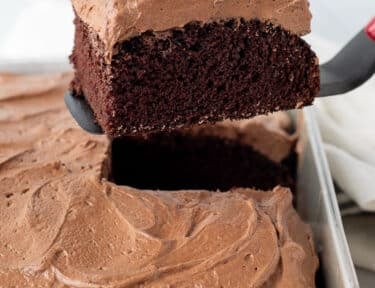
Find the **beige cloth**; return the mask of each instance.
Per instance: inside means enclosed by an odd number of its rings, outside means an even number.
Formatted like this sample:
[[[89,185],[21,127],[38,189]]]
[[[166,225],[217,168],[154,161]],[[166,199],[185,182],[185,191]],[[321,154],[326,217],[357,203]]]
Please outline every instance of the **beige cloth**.
[[[317,110],[317,117],[323,140],[332,176],[337,186],[338,198],[346,233],[354,264],[359,267],[375,271],[375,214],[365,212],[375,212],[375,79],[373,78],[361,87],[345,95],[336,96],[320,99],[315,102]],[[318,52],[318,56],[325,61],[331,57],[339,50],[338,46],[324,39],[317,37],[311,37],[310,41]]]

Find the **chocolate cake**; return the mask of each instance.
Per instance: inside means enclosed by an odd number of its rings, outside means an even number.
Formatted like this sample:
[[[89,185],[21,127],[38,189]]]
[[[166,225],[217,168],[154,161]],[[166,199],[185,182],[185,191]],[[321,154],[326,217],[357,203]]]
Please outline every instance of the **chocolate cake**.
[[[204,126],[191,130],[152,134],[145,137],[126,137],[114,139],[112,146],[112,170],[114,181],[118,184],[127,185],[143,189],[160,189],[165,190],[188,189],[201,189],[226,191],[234,187],[250,187],[264,190],[268,190],[278,185],[295,189],[295,154],[292,150],[295,142],[292,136],[282,134],[283,130],[278,127],[279,131],[268,130],[258,118],[245,123],[226,122],[211,126]],[[267,137],[263,145],[256,140]],[[252,138],[245,138],[254,132],[259,132]],[[281,145],[277,154],[277,145]],[[289,153],[283,155],[283,149]],[[256,151],[261,146],[262,152]],[[284,146],[279,140],[285,141]]]
[[[112,137],[147,132],[155,132],[190,126],[194,124],[211,123],[226,119],[241,119],[273,111],[297,108],[311,104],[319,89],[319,74],[317,57],[300,37],[310,31],[310,14],[307,0],[249,0],[197,1],[191,2],[171,0],[122,1],[72,0],[76,12],[75,29],[75,44],[71,59],[75,69],[75,77],[71,86],[72,92],[78,97],[85,97],[95,114],[98,122],[105,132]]]
[[[302,222],[292,205],[292,195],[288,188],[276,187],[265,192],[248,188],[235,188],[219,193],[203,189],[195,190],[178,189],[171,191],[141,189],[117,185],[110,180],[111,168],[110,161],[114,159],[112,143],[106,136],[95,136],[84,132],[74,123],[65,107],[62,96],[72,78],[69,74],[21,76],[0,74],[0,241],[0,287],[130,287],[261,287],[302,288],[315,286],[314,277],[318,264],[310,227]],[[206,127],[183,131],[171,143],[167,136],[168,148],[177,142],[178,137],[206,135],[212,139],[230,141],[232,146],[239,145],[250,147],[274,163],[282,163],[294,138],[282,137],[282,129],[275,129],[276,125],[266,125],[266,121],[258,119],[252,122],[222,123],[214,129]],[[259,121],[263,123],[264,135],[245,137],[247,125],[261,125]],[[276,142],[286,144],[278,153],[267,153]],[[274,144],[261,146],[259,140],[267,134]],[[144,168],[150,165],[150,158],[141,160]],[[122,167],[130,164],[125,160]],[[175,169],[181,169],[183,162]]]

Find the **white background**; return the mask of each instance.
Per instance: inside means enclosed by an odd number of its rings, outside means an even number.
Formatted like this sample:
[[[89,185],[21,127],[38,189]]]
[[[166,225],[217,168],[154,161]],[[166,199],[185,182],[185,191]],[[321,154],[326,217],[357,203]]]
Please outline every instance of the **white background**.
[[[60,59],[66,58],[72,46],[73,36],[73,23],[72,25],[73,14],[72,9],[68,0],[0,0],[0,61],[4,60],[27,59]]]

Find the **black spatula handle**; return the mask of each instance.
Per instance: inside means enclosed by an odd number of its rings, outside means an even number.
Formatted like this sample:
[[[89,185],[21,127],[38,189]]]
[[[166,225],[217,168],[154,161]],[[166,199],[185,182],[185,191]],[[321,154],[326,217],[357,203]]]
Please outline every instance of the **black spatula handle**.
[[[372,21],[349,42],[335,57],[328,62],[320,66],[321,82],[321,89],[318,97],[322,97],[346,93],[358,87],[369,79],[375,73],[375,16]]]
[[[86,131],[93,134],[102,134],[104,133],[101,127],[97,123],[93,112],[91,108],[83,97],[77,97],[73,95],[69,90],[64,96],[64,100],[67,107],[73,117],[81,128]]]

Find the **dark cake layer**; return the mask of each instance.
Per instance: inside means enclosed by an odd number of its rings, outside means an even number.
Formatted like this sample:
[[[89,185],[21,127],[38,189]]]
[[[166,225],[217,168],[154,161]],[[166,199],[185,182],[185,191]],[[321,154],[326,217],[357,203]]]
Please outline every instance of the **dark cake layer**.
[[[127,134],[168,130],[178,127],[207,122],[215,122],[226,118],[239,119],[278,110],[285,110],[311,104],[319,89],[319,73],[317,59],[306,43],[297,36],[271,24],[258,21],[231,20],[202,24],[195,22],[190,23],[181,28],[172,29],[162,33],[147,32],[117,44],[115,53],[109,65],[105,60],[101,40],[78,17],[75,22],[76,26],[75,47],[71,58],[77,72],[72,87],[76,95],[85,95],[96,116],[98,121],[107,134],[113,137]]]
[[[160,133],[150,135],[146,138],[140,137],[126,137],[114,139],[112,145],[112,177],[116,184],[132,186],[141,189],[177,190],[182,189],[201,189],[226,191],[234,187],[250,187],[264,190],[271,189],[278,185],[288,187],[294,190],[295,182],[294,172],[295,160],[293,154],[281,164],[275,163],[246,145],[242,145],[236,141],[207,136],[196,136],[175,132],[170,133]]]

